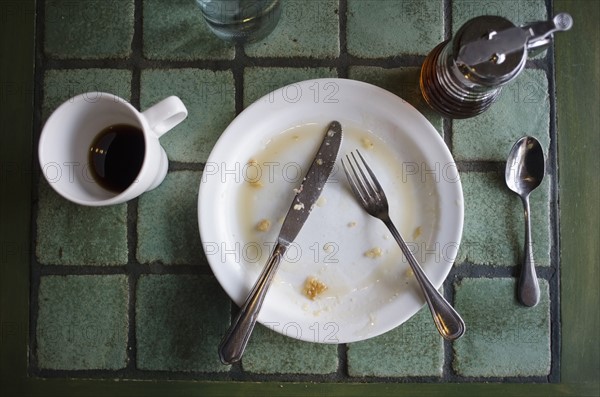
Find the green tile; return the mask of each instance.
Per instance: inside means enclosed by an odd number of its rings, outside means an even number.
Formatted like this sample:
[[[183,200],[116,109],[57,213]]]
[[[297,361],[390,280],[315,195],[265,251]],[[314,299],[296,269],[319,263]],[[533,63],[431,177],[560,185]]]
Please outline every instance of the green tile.
[[[297,323],[277,324],[269,324],[270,329],[260,324],[256,326],[249,342],[242,361],[243,370],[251,373],[272,374],[327,374],[336,372],[338,365],[337,344],[324,344],[302,341],[283,335],[272,330],[277,329],[290,335],[302,333]],[[306,329],[305,332],[313,332]]]
[[[94,92],[105,92],[114,94],[128,101],[131,95],[131,72],[127,70],[107,69],[78,69],[62,70],[47,70],[44,76],[44,95],[42,109],[42,115],[44,119],[50,116],[51,112],[68,99],[80,94]],[[89,96],[90,100],[94,100],[95,96]]]
[[[127,208],[125,204],[101,207],[90,207],[78,205],[70,202],[58,195],[48,184],[45,180],[41,180],[39,190],[36,249],[37,257],[40,263],[58,265],[125,265],[128,259],[127,236]],[[62,172],[63,177],[68,177],[69,169]],[[74,167],[75,173],[79,169]]]
[[[467,21],[478,16],[485,15],[495,15],[504,17],[517,25],[521,25],[533,22],[547,19],[546,2],[543,0],[527,0],[491,1],[487,2],[470,0],[452,0],[452,12],[453,32],[455,32]]]
[[[461,180],[463,187],[465,212],[463,234],[456,262],[466,261],[477,264],[487,264],[503,266],[520,266],[523,260],[524,230],[524,222],[523,206],[518,196],[507,188],[503,171],[498,173],[489,172],[485,173],[473,172],[461,173]],[[551,178],[547,176],[540,187],[530,195],[532,235],[532,245],[536,266],[548,266],[550,262],[550,251],[549,190]]]
[[[179,125],[161,137],[161,143],[165,149],[170,160],[191,163],[201,163],[206,161],[212,148],[221,134],[235,116],[235,91],[232,73],[227,71],[213,71],[197,69],[179,69],[175,70],[143,70],[141,76],[141,105],[144,110],[168,96],[175,95],[181,98],[188,110],[188,117]]]
[[[221,40],[212,34],[205,22],[200,9],[195,0],[143,0],[143,52],[145,57],[149,59],[182,60],[233,59],[235,54],[234,45]]]
[[[126,275],[72,275],[68,276],[42,276],[38,293],[39,306],[36,332],[37,340],[37,359],[39,367],[43,369],[66,370],[88,370],[97,369],[114,370],[124,368],[127,363],[128,318],[128,284]]]
[[[175,275],[142,275],[138,281],[137,290],[136,319],[137,361],[138,369],[147,370],[218,372],[228,371],[230,367],[220,364],[217,347],[230,322],[230,301],[214,278],[207,276]]]
[[[456,160],[505,161],[513,144],[521,137],[527,135],[534,136],[539,140],[547,156],[550,139],[549,134],[550,106],[549,101],[548,84],[545,72],[538,70],[525,69],[513,82],[503,88],[500,98],[484,113],[473,118],[453,121],[453,150]]]
[[[403,0],[348,0],[347,45],[349,54],[364,58],[392,57],[404,54],[413,54],[426,55],[433,48],[443,40],[443,0],[425,0],[421,1]]]
[[[380,336],[360,342],[348,344],[348,368],[350,376],[358,377],[363,376],[390,377],[411,376],[442,376],[444,356],[443,340],[435,328],[430,312],[427,307],[423,307],[419,312],[404,324]]]
[[[531,308],[520,305],[516,299],[516,283],[514,279],[502,278],[500,279],[464,279],[456,284],[455,301],[456,310],[463,316],[467,329],[463,337],[453,343],[454,355],[453,366],[458,375],[474,377],[547,376],[551,367],[549,291],[547,280],[540,280],[541,299],[537,306]]]
[[[45,51],[48,56],[61,59],[70,58],[91,59],[114,58],[127,58],[130,54],[134,28],[134,0],[88,0],[84,1],[62,0],[47,0],[45,4]]]
[[[443,137],[442,118],[429,107],[423,98],[419,87],[420,67],[406,67],[391,69],[386,69],[378,67],[356,66],[349,67],[349,77],[352,79],[363,81],[383,88],[397,95],[414,107],[426,117]]]
[[[302,0],[282,0],[282,6],[281,17],[278,24],[270,35],[261,41],[246,45],[245,50],[246,54],[253,57],[280,57],[284,58],[293,57],[328,58],[338,57],[340,51],[339,44],[339,13],[337,0],[306,1]]]
[[[272,91],[290,84],[310,79],[337,77],[337,71],[333,68],[280,68],[273,67],[269,68],[249,68],[245,70],[244,79],[244,106],[248,106],[258,99]]]
[[[161,185],[155,189],[140,196],[138,204],[138,220],[137,229],[138,235],[137,258],[142,263],[149,263],[155,261],[159,261],[165,264],[193,264],[204,263],[205,258],[200,241],[197,216],[197,208],[198,192],[201,176],[201,172],[185,171],[170,172]]]

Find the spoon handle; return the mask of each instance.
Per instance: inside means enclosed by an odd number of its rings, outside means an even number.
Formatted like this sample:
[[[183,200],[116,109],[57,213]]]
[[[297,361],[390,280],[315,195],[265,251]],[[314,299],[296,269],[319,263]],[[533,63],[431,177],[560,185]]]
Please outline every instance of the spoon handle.
[[[519,279],[518,292],[519,301],[524,305],[529,307],[533,307],[539,302],[540,292],[538,281],[536,274],[535,265],[533,256],[531,232],[529,196],[527,195],[522,198],[525,216],[525,234],[524,257],[524,261]]]

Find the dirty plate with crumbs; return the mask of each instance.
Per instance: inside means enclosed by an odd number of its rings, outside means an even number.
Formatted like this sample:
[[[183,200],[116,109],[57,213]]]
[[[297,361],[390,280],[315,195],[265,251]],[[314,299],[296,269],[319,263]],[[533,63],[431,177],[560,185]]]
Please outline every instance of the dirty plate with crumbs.
[[[335,119],[341,123],[344,134],[340,155],[358,148],[372,167],[387,194],[392,218],[436,288],[442,284],[454,261],[462,233],[463,213],[462,189],[454,161],[438,133],[421,114],[397,96],[366,83],[339,79],[321,79],[297,83],[272,92],[242,112],[228,127],[213,150],[203,172],[198,203],[200,232],[210,266],[224,289],[237,304],[242,303],[262,269],[273,247],[289,206],[313,158],[328,123]],[[403,323],[418,311],[425,303],[408,264],[394,240],[382,223],[365,213],[351,194],[338,160],[333,171],[301,232],[284,257],[258,319],[280,333],[286,324],[293,324],[298,331],[293,336],[303,340],[326,343],[344,343],[362,340],[381,334]],[[289,92],[292,88],[299,94],[290,102]]]

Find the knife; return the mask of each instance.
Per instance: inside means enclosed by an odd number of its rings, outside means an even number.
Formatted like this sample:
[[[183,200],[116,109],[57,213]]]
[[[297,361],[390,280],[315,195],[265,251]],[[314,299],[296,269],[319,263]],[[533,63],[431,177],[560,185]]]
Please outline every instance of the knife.
[[[303,226],[320,195],[326,182],[334,167],[342,140],[342,129],[340,123],[333,120],[328,126],[325,136],[307,173],[299,187],[286,216],[283,223],[275,246],[265,266],[240,311],[219,345],[219,356],[222,364],[231,364],[239,361],[249,340],[265,297],[282,258],[289,246],[294,240]]]

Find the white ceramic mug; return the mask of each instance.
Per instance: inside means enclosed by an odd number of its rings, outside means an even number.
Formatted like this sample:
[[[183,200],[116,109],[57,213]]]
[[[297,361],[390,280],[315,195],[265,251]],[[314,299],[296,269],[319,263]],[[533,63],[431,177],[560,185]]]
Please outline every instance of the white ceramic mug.
[[[168,168],[168,158],[158,138],[187,118],[187,108],[177,96],[170,96],[141,113],[125,100],[112,94],[100,92],[89,92],[70,99],[57,108],[47,121],[42,131],[39,143],[39,160],[43,175],[54,189],[65,198],[79,204],[91,206],[102,206],[122,203],[158,186],[165,178]],[[122,192],[111,191],[99,185],[92,175],[88,161],[90,147],[99,133],[108,127],[121,124],[131,125],[141,130],[144,138],[144,156],[141,167],[136,179]]]

